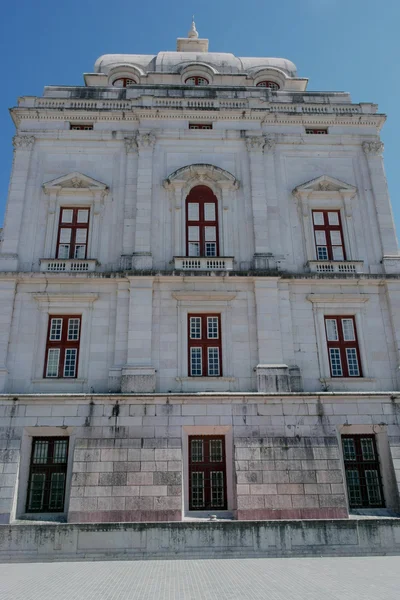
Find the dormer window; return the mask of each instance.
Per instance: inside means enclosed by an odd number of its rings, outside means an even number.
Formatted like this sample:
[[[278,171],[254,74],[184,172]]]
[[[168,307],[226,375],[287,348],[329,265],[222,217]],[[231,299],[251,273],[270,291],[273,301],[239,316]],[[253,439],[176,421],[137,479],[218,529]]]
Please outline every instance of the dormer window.
[[[189,85],[200,86],[205,86],[209,84],[209,82],[206,78],[199,76],[192,76],[185,80],[185,83]]]
[[[136,85],[137,83],[134,79],[126,77],[122,77],[115,80],[114,79],[113,85],[114,87],[125,88],[128,86],[132,85]]]
[[[280,86],[276,83],[272,81],[268,80],[265,80],[258,83],[257,82],[257,87],[262,87],[270,89],[274,91],[278,91],[280,88]]]

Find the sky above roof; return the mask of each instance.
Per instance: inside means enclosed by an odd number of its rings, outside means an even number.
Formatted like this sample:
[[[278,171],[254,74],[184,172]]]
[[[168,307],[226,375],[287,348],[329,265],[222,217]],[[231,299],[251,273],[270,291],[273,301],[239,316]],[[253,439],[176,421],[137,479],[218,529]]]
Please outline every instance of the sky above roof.
[[[400,52],[398,25],[400,18],[400,2],[389,0],[379,4],[373,0],[283,0],[277,3],[260,0],[202,0],[201,4],[188,0],[137,2],[130,0],[70,0],[67,4],[47,0],[21,0],[4,3],[0,25],[0,48],[3,66],[0,104],[0,224],[3,219],[12,161],[12,139],[14,127],[7,109],[16,105],[17,96],[41,95],[45,85],[83,85],[82,72],[92,72],[96,58],[105,53],[154,54],[162,50],[175,50],[176,38],[187,36],[193,12],[200,36],[210,39],[210,51],[231,52],[237,56],[263,56],[288,58],[296,64],[299,77],[309,77],[308,91],[349,91],[354,102],[374,102],[379,104],[379,111],[388,114],[388,120],[382,131],[382,139],[385,143],[385,164],[397,228],[400,232],[400,181],[397,177],[397,146],[400,130],[400,112],[398,105],[400,82],[398,71]]]

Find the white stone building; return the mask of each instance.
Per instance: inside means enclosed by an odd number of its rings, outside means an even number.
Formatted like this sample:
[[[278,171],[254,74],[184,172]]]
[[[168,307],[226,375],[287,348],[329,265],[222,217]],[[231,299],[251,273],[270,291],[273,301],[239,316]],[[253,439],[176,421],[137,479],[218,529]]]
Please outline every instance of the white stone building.
[[[10,112],[16,127],[13,167],[0,251],[0,414],[1,420],[0,521],[43,516],[79,521],[179,520],[189,514],[223,510],[238,519],[347,517],[351,510],[399,509],[400,476],[400,353],[400,258],[383,165],[379,132],[386,119],[372,102],[353,104],[348,93],[307,91],[307,79],[298,77],[293,62],[275,58],[242,58],[208,51],[208,40],[199,38],[194,23],[188,37],[177,39],[177,51],[148,55],[104,55],[97,60],[94,73],[84,74],[85,87],[46,86],[43,97],[22,97]]]

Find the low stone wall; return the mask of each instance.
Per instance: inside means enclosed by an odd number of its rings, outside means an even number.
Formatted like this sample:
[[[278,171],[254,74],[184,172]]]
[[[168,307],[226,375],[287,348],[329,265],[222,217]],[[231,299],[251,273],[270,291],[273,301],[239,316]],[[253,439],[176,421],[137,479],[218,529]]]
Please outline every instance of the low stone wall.
[[[240,557],[321,556],[343,556],[400,554],[400,519],[277,521],[152,523],[64,524],[22,525],[0,526],[0,561],[47,561],[89,559],[127,559]]]

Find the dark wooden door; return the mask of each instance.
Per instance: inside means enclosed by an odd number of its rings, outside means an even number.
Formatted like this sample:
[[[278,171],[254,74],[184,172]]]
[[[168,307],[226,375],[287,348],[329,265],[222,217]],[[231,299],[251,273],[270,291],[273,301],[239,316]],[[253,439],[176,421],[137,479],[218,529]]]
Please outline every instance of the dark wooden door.
[[[226,482],[226,469],[225,440],[224,436],[189,436],[189,510],[227,510]]]

